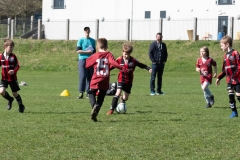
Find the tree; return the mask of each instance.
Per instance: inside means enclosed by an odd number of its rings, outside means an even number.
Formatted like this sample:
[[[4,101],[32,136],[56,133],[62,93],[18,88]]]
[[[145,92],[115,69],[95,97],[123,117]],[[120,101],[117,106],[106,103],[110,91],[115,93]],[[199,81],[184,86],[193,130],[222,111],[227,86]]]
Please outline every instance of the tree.
[[[42,7],[42,0],[0,0],[0,14],[2,15],[6,15],[8,17],[21,18],[25,18],[37,12],[41,11]]]

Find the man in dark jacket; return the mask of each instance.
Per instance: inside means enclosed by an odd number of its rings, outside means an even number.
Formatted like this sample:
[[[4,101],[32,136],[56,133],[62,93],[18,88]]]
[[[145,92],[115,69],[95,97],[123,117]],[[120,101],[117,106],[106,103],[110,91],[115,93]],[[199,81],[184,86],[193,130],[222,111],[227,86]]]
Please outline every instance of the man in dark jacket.
[[[163,93],[161,89],[162,87],[162,77],[164,69],[165,63],[167,62],[167,58],[168,56],[166,44],[162,42],[162,35],[161,33],[157,33],[156,36],[156,41],[152,42],[149,49],[149,55],[150,59],[152,62],[152,70],[150,82],[150,87],[151,91],[150,95],[164,95],[164,91]],[[157,88],[155,93],[155,80],[157,74]]]

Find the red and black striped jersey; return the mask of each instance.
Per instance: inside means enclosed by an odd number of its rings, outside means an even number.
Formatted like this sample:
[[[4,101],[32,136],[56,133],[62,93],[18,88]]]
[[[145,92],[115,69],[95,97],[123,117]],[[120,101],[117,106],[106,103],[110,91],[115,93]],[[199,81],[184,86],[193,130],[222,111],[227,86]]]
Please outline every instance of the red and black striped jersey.
[[[127,72],[119,72],[118,77],[118,82],[124,83],[127,84],[132,84],[134,75],[133,74],[134,71],[136,66],[141,67],[139,68],[147,69],[147,70],[151,69],[151,68],[144,64],[139,62],[138,60],[131,56],[130,57],[128,61],[124,61],[123,56],[119,57],[116,60],[120,65],[127,69]]]
[[[1,55],[0,53],[0,58],[1,62],[0,65],[2,68],[2,80],[5,80],[9,82],[17,81],[17,71],[18,71],[20,67],[18,61],[18,60],[15,54],[11,53],[9,55],[7,59],[6,58],[4,55],[4,53],[2,53]],[[11,76],[8,72],[11,70],[15,71],[14,72],[13,76],[12,74]]]
[[[224,55],[223,59],[222,72],[218,75],[218,79],[220,80],[226,76],[226,82],[232,84],[239,84],[240,82],[240,63],[239,54],[237,50],[232,49],[231,51],[225,54]]]
[[[196,67],[199,68],[200,68],[200,83],[202,84],[206,81],[210,83],[211,85],[212,81],[212,66],[216,66],[216,62],[213,58],[209,57],[205,60],[207,61],[203,61],[203,59],[202,58],[198,58],[196,63]]]

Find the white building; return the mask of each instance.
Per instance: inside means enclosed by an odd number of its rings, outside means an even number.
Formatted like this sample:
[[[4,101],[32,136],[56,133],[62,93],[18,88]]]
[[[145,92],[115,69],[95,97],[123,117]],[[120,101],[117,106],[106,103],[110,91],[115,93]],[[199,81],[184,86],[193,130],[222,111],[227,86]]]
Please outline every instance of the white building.
[[[88,25],[91,29],[91,37],[95,38],[100,37],[105,37],[110,40],[125,40],[128,32],[128,26],[127,19],[130,19],[129,32],[129,36],[131,40],[151,40],[155,38],[156,33],[160,31],[161,25],[159,25],[160,18],[163,18],[162,27],[162,32],[165,40],[187,40],[188,38],[187,30],[193,30],[194,24],[194,17],[197,17],[197,28],[196,33],[200,39],[208,32],[212,35],[212,39],[216,40],[220,32],[224,32],[226,34],[233,32],[234,39],[238,38],[236,33],[240,32],[240,0],[43,0],[42,22],[45,27],[45,35],[46,39],[65,39],[67,35],[66,28],[67,30],[66,20],[69,19],[69,40],[76,40],[83,36],[83,28]],[[99,19],[99,24],[97,23],[96,19]],[[233,19],[234,23],[230,20]],[[99,29],[96,28],[99,25]]]

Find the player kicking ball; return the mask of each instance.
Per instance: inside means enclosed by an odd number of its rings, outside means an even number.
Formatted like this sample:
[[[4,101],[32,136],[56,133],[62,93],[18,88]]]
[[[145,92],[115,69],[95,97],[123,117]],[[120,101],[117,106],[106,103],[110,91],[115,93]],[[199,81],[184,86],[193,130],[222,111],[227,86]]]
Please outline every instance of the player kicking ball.
[[[122,47],[122,56],[116,59],[117,63],[127,69],[127,73],[123,72],[119,72],[118,77],[117,90],[112,100],[112,103],[110,109],[107,113],[107,115],[112,115],[117,106],[119,98],[120,97],[120,101],[123,103],[128,100],[129,95],[131,92],[132,84],[134,75],[133,74],[134,71],[136,66],[140,67],[140,68],[148,70],[151,74],[152,70],[152,69],[146,65],[141,63],[136,59],[134,57],[130,56],[133,50],[133,46],[129,43],[124,43]],[[122,92],[123,90],[123,96],[120,96]]]

